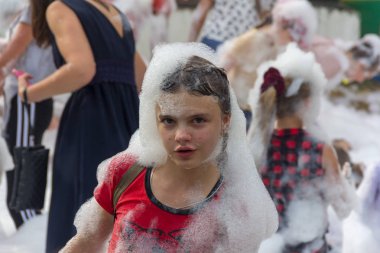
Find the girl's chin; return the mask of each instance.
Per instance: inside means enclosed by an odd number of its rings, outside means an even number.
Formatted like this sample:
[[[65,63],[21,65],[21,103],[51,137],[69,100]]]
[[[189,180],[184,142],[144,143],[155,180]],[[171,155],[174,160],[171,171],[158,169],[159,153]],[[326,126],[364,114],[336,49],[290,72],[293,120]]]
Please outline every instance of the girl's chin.
[[[171,159],[175,166],[181,169],[188,170],[195,169],[203,167],[209,162],[208,159],[200,160],[191,159],[187,160],[177,159]]]

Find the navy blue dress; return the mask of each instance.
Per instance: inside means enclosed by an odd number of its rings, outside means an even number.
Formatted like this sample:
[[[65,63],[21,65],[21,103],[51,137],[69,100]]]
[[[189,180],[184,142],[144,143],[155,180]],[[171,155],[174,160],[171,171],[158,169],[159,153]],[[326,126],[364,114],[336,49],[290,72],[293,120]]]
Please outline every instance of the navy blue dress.
[[[110,22],[96,7],[84,0],[61,0],[75,12],[80,21],[89,41],[96,63],[96,74],[91,82],[77,91],[73,92],[65,107],[61,120],[56,143],[53,167],[53,175],[51,204],[49,214],[46,252],[58,252],[76,232],[73,222],[76,213],[82,204],[92,196],[97,182],[96,176],[97,166],[104,160],[127,148],[131,136],[138,127],[138,110],[139,102],[134,75],[134,59],[135,47],[131,28],[125,16],[121,14],[124,28],[122,38]],[[54,57],[58,68],[65,63],[53,38],[52,44]]]

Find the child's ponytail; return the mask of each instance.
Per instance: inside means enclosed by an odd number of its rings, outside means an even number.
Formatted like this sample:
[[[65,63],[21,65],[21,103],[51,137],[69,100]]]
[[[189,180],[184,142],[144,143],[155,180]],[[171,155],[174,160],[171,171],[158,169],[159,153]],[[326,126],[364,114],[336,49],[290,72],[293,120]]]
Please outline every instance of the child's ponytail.
[[[253,144],[251,141],[251,148],[253,152],[256,165],[257,168],[261,168],[262,164],[265,159],[265,153],[264,153],[267,149],[270,140],[270,136],[273,130],[274,126],[274,121],[276,116],[278,100],[284,94],[285,90],[285,81],[278,70],[272,67],[265,72],[263,82],[260,87],[260,94],[258,99],[258,103],[254,111],[255,117],[255,121],[252,123],[248,133],[248,140],[254,140]]]

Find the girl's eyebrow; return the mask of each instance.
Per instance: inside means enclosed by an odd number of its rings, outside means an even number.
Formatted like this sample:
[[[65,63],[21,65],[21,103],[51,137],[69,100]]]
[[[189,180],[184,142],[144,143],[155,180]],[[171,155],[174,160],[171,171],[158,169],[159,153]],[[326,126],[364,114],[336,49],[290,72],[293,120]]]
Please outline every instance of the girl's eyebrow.
[[[189,117],[207,117],[211,114],[207,113],[197,113],[199,114],[194,114]]]
[[[173,117],[173,116],[166,114],[159,114],[158,117],[160,119],[169,117]]]
[[[196,114],[191,114],[186,117],[190,117],[193,118],[196,117],[209,117],[210,115],[210,113],[194,113]],[[171,118],[175,117],[175,116],[168,114],[159,114],[158,117],[160,119],[169,117]]]

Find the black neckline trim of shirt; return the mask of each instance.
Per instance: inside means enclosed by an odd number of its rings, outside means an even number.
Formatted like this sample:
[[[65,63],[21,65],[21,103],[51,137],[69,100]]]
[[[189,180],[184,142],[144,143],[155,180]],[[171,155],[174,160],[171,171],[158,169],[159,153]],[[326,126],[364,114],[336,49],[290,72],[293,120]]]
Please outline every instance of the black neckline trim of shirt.
[[[152,203],[159,207],[161,209],[170,213],[174,214],[187,215],[192,214],[199,210],[201,208],[207,203],[213,199],[213,197],[218,191],[220,187],[223,182],[223,178],[222,174],[204,201],[198,204],[191,208],[185,209],[179,209],[168,206],[162,203],[157,199],[155,197],[152,191],[150,181],[152,171],[152,167],[148,167],[146,172],[145,179],[145,187],[148,198],[152,201]]]

